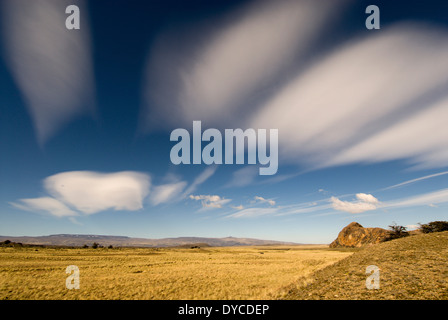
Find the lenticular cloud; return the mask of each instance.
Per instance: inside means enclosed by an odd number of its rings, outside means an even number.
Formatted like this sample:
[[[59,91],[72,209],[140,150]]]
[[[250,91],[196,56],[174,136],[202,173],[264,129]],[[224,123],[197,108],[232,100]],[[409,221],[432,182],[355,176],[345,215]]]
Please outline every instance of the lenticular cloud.
[[[147,175],[140,173],[128,171],[108,174],[85,171],[76,171],[74,172],[67,172],[54,175],[45,179],[44,184],[45,188],[51,195],[84,213],[89,214],[95,213],[109,209],[120,210],[128,210],[133,211],[143,208],[143,200],[148,194],[150,181]]]
[[[14,206],[31,211],[35,210],[47,212],[55,216],[63,216],[83,214],[92,214],[107,210],[122,210],[135,211],[143,208],[143,200],[149,193],[150,181],[150,177],[146,174],[130,171],[126,171],[114,173],[100,173],[88,171],[71,171],[57,174],[49,177],[44,180],[44,186],[46,190],[52,197],[46,197],[31,199],[21,199],[21,204],[13,204]]]

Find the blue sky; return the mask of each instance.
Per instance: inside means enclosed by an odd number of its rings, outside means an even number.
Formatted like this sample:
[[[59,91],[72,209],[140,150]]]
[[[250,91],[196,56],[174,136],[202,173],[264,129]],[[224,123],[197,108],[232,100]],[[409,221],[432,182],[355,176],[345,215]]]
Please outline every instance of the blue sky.
[[[387,227],[394,222],[411,228],[419,223],[448,219],[448,41],[447,4],[442,1],[305,1],[105,1],[1,0],[0,67],[0,235],[102,234],[152,238],[187,236],[221,237],[234,236],[311,243],[330,243],[344,225],[356,221],[367,227]],[[202,121],[203,129],[278,129],[279,167],[275,176],[258,175],[259,165],[172,165],[170,131],[182,127],[191,132],[194,120]],[[81,30],[67,30],[65,8],[72,3],[80,7]],[[381,30],[367,30],[365,8],[373,3],[380,8]]]

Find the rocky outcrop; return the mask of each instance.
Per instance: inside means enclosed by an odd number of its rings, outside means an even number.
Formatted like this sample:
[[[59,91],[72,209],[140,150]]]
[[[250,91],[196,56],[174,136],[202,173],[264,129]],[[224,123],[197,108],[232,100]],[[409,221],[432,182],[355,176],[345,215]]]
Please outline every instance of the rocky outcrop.
[[[336,240],[335,240],[330,244],[330,248],[348,247],[352,248],[359,247],[375,244],[386,241],[390,234],[390,231],[380,228],[365,228],[357,222],[352,222],[341,230]]]

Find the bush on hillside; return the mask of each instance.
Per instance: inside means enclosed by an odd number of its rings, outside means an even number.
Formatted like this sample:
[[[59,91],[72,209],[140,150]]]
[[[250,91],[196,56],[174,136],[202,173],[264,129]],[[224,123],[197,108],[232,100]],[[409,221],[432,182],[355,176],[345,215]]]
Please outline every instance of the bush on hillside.
[[[406,227],[398,225],[395,222],[393,225],[389,225],[390,233],[390,234],[387,240],[392,240],[404,237],[409,236],[409,232],[408,232]]]
[[[423,233],[430,233],[437,232],[448,231],[448,221],[435,221],[425,224],[420,224],[420,228]]]

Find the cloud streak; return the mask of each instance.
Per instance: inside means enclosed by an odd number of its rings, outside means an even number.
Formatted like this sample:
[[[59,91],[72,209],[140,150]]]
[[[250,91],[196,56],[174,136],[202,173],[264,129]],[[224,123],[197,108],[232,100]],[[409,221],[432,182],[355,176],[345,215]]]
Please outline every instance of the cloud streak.
[[[444,122],[448,115],[448,97],[446,90],[448,83],[448,29],[412,22],[395,24],[380,32],[363,37],[355,37],[326,51],[320,51],[315,45],[329,21],[328,16],[337,16],[337,6],[343,7],[344,1],[325,2],[324,7],[310,1],[265,1],[248,6],[231,16],[220,20],[205,37],[185,36],[181,42],[176,33],[160,38],[149,58],[147,76],[147,105],[154,107],[147,114],[146,125],[156,127],[158,123],[174,126],[191,124],[193,120],[202,119],[211,127],[236,126],[258,128],[277,128],[281,133],[279,150],[283,163],[298,163],[306,170],[360,163],[372,163],[396,160],[403,160],[418,168],[444,167],[448,161],[448,128]],[[251,181],[249,176],[233,183],[243,185]],[[186,42],[190,45],[189,50],[181,50]],[[310,53],[314,53],[312,60],[304,60]],[[172,96],[173,88],[178,94]]]
[[[175,177],[173,182],[168,183],[154,187],[149,198],[151,204],[156,205],[169,202],[171,203],[179,201],[186,198],[193,192],[202,184],[215,174],[218,167],[214,166],[208,167],[198,175],[188,187],[186,186],[188,185],[187,181],[182,181]]]
[[[205,208],[221,208],[232,200],[230,199],[221,198],[220,196],[216,195],[190,195],[189,198],[193,200],[200,201],[201,201],[202,207]]]
[[[260,196],[255,196],[254,198],[255,202],[262,203],[267,203],[272,206],[273,206],[277,203],[273,200],[271,199],[266,199]]]
[[[42,198],[26,199],[21,199],[20,202],[22,203],[10,203],[12,206],[22,210],[29,211],[42,211],[50,214],[56,217],[71,217],[76,216],[79,214],[69,208],[63,203],[51,197],[40,197]]]
[[[161,37],[151,53],[148,63],[146,99],[147,105],[152,107],[146,110],[146,118],[151,126],[157,126],[160,122],[178,126],[187,124],[194,120],[200,119],[209,125],[218,126],[239,123],[245,117],[248,106],[257,96],[262,89],[267,89],[306,53],[331,16],[338,8],[334,1],[320,1],[319,4],[309,0],[280,0],[276,1],[255,1],[236,12],[200,30],[207,35],[202,37],[196,32],[180,36],[180,32]],[[178,94],[173,95],[173,88],[177,89]],[[339,6],[345,1],[338,1]]]
[[[404,198],[382,202],[377,199],[373,195],[360,193],[356,195],[357,201],[350,202],[348,201],[342,201],[335,197],[331,197],[332,207],[336,210],[355,214],[378,209],[389,209],[422,206],[427,206],[436,208],[437,204],[448,203],[448,188],[439,190],[423,194],[419,194]]]
[[[278,212],[278,208],[247,208],[227,216],[229,218],[254,218],[262,216],[272,215]]]
[[[416,195],[409,197],[391,201],[386,202],[381,206],[386,209],[391,208],[409,207],[418,206],[427,206],[436,207],[437,204],[448,203],[448,189],[442,189],[440,190],[431,192],[423,194]]]
[[[181,181],[174,183],[166,184],[154,187],[151,193],[150,197],[150,201],[153,205],[157,205],[168,202],[173,202],[179,200],[179,194],[183,191],[187,184],[185,181]]]
[[[380,202],[377,198],[370,194],[360,193],[356,194],[356,200],[352,201],[345,201],[341,200],[337,197],[333,197],[315,202],[300,203],[286,206],[267,207],[254,207],[248,208],[238,207],[234,207],[237,211],[226,216],[229,218],[253,218],[269,216],[279,217],[300,214],[310,214],[319,215],[332,214],[336,211],[344,212],[352,214],[358,214],[369,211],[380,210],[385,210],[410,207],[428,206],[433,208],[437,208],[439,204],[444,204],[448,203],[448,188],[435,191],[411,196],[394,200]]]
[[[255,166],[246,166],[246,167],[239,169],[234,172],[233,172],[231,180],[224,186],[226,187],[243,187],[251,184],[256,178],[259,174],[259,168]]]
[[[195,179],[191,184],[185,191],[182,197],[183,198],[187,197],[190,194],[195,191],[198,186],[202,184],[206,181],[211,177],[213,176],[216,171],[218,167],[219,166],[211,166],[209,167],[208,167],[197,177]]]
[[[383,191],[397,188],[411,184],[417,182],[429,179],[440,176],[448,174],[448,171],[443,171],[445,172],[441,172],[434,174],[428,175],[414,179],[405,181],[401,183],[390,186],[383,189],[381,190]]]
[[[326,55],[280,90],[263,106],[251,123],[251,127],[276,127],[282,133],[279,149],[285,159],[312,167],[326,167],[363,162],[377,162],[401,159],[408,159],[415,163],[434,167],[446,165],[448,159],[447,146],[447,127],[442,120],[448,116],[448,100],[444,89],[448,83],[448,31],[417,24],[400,24],[363,39],[354,39]]]
[[[93,115],[93,81],[90,40],[87,10],[83,0],[74,3],[80,7],[82,17],[80,30],[67,30],[65,26],[65,8],[74,2],[66,0],[3,0],[1,8],[1,19],[4,39],[5,57],[9,68],[21,92],[33,122],[39,143],[43,144],[67,123],[76,117],[87,114]]]

